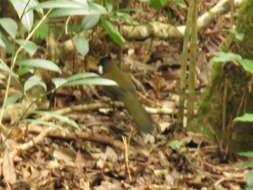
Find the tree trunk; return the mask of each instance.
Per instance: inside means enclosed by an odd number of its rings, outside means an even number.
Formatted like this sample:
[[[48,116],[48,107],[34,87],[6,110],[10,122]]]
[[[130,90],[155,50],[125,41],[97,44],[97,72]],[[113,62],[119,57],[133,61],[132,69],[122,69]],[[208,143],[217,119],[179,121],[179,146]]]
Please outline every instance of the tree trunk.
[[[210,140],[218,143],[219,147],[224,151],[228,153],[234,152],[251,151],[253,150],[253,128],[252,123],[242,123],[234,122],[233,119],[246,113],[253,113],[253,94],[252,74],[248,73],[237,63],[227,62],[229,63],[216,63],[213,65],[212,72],[211,81],[201,98],[197,118],[190,122],[189,129],[201,133]],[[233,38],[229,47],[230,51],[240,54],[244,58],[253,59],[253,1],[251,0],[246,0],[239,11],[236,21],[236,31],[244,34],[244,38],[241,42]]]

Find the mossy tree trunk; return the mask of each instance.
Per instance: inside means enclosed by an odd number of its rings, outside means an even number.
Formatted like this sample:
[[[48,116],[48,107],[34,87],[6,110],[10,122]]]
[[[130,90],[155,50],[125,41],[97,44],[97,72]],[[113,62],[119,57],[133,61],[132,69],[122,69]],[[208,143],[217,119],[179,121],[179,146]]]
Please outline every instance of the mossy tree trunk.
[[[251,89],[253,88],[252,75],[244,70],[239,64],[230,62],[226,63],[214,63],[212,70],[211,82],[203,94],[199,104],[199,109],[197,118],[190,122],[189,129],[201,133],[210,140],[217,142],[222,150],[226,152],[237,152],[253,150],[253,123],[235,123],[234,118],[245,113],[253,113],[253,93]],[[244,34],[244,39],[241,41],[233,40],[229,47],[229,51],[231,51],[239,54],[244,58],[253,60],[253,0],[246,0],[239,11],[236,21],[236,31]]]

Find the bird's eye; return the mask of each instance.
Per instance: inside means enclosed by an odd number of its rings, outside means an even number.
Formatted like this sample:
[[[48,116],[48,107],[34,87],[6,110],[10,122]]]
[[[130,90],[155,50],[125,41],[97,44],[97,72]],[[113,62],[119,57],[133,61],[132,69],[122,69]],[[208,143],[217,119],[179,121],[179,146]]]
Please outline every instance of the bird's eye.
[[[100,65],[98,67],[98,73],[102,75],[103,73],[103,67],[104,66]]]

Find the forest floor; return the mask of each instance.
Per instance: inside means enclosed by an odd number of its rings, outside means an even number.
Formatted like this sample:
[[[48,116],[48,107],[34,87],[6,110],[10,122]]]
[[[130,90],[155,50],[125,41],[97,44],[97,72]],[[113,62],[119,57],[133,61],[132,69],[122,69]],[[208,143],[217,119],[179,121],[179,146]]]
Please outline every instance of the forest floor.
[[[125,189],[134,190],[150,189],[155,190],[170,190],[213,189],[217,190],[228,189],[240,189],[244,187],[247,170],[239,166],[244,160],[236,158],[224,158],[224,154],[220,152],[217,145],[209,143],[199,135],[191,132],[178,132],[174,130],[179,96],[176,91],[177,83],[179,78],[180,56],[182,49],[182,39],[165,40],[161,39],[146,39],[137,41],[131,40],[123,50],[123,61],[127,70],[132,73],[137,82],[140,101],[151,109],[152,116],[162,132],[156,138],[155,142],[144,144],[141,138],[133,129],[133,123],[122,106],[117,106],[113,110],[104,100],[101,88],[95,90],[100,95],[94,94],[85,88],[68,89],[57,93],[51,100],[52,110],[57,110],[64,113],[80,124],[80,129],[57,130],[38,126],[28,130],[17,127],[14,135],[6,142],[10,147],[1,153],[1,171],[0,176],[4,176],[10,183],[15,177],[16,185],[11,185],[11,189],[23,190],[27,189],[40,190],[68,189],[75,190],[121,190]],[[228,29],[232,26],[230,15],[223,15],[199,34],[198,75],[197,85],[200,93],[208,83],[208,76],[209,70],[208,61],[224,40]],[[143,12],[133,13],[135,19],[142,23],[158,20],[167,23],[167,13],[170,12],[172,18],[171,23],[175,25],[183,25],[186,21],[186,10],[173,6],[160,12],[136,2],[131,7],[144,9]],[[201,14],[214,5],[216,1],[201,3]],[[0,180],[0,189],[7,189],[5,182]],[[16,152],[12,152],[12,147],[19,147]],[[66,111],[66,107],[71,109]]]

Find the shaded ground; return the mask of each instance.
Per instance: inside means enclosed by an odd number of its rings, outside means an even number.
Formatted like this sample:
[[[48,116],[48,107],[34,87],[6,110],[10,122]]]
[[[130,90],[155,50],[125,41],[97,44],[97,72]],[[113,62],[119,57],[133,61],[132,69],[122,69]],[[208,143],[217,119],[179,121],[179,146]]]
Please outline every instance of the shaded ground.
[[[132,72],[135,78],[142,103],[153,110],[152,116],[163,132],[156,137],[156,143],[144,145],[141,140],[132,129],[132,123],[122,107],[118,105],[114,110],[102,99],[103,90],[97,89],[100,96],[95,95],[82,88],[63,90],[51,100],[52,109],[61,110],[67,107],[72,107],[66,113],[81,125],[81,129],[75,130],[70,128],[63,131],[49,130],[45,127],[35,127],[30,129],[20,126],[14,129],[15,133],[12,137],[16,142],[27,145],[27,147],[20,148],[18,152],[13,153],[11,148],[19,146],[12,140],[8,140],[9,147],[2,152],[0,161],[3,173],[0,173],[1,178],[6,177],[11,181],[15,178],[17,182],[12,189],[32,189],[36,190],[71,189],[119,190],[124,189],[171,189],[175,190],[190,189],[240,189],[244,185],[246,170],[239,168],[240,160],[229,159],[225,160],[215,145],[210,145],[199,136],[192,133],[178,133],[174,132],[173,124],[176,118],[178,96],[176,91],[178,75],[180,64],[179,58],[182,42],[178,40],[168,40],[149,39],[142,41],[133,41],[123,50],[126,70]],[[209,71],[207,61],[223,40],[224,31],[230,22],[223,23],[226,17],[222,17],[200,34],[200,43],[198,85],[199,89],[206,85]],[[141,22],[156,18],[157,12],[148,8],[147,12],[137,13],[135,18]],[[185,10],[172,8],[177,19],[173,22],[180,24],[184,23]],[[172,142],[183,142],[180,146],[172,148],[167,143]],[[7,189],[5,181],[0,181],[0,189]],[[34,138],[36,134],[41,134],[41,139]],[[14,165],[6,161],[14,159]],[[205,6],[202,12],[212,5]],[[79,110],[74,106],[79,104]],[[161,16],[160,20],[166,19]],[[31,144],[24,144],[31,141]],[[16,155],[13,159],[11,155]]]

